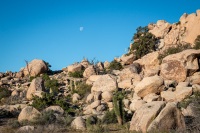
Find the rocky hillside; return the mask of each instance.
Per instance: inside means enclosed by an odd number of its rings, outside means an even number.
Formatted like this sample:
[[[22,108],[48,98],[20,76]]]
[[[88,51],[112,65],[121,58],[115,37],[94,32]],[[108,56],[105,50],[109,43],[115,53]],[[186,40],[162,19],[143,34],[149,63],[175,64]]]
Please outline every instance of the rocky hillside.
[[[36,59],[28,63],[18,72],[14,73],[12,72],[0,73],[0,132],[4,133],[7,132],[28,132],[96,132],[179,132],[200,132],[200,68],[199,64],[200,54],[200,10],[195,14],[184,14],[176,24],[170,24],[164,21],[159,21],[155,24],[150,24],[145,28],[138,28],[137,32],[134,36],[134,42],[131,44],[129,52],[119,58],[115,58],[112,62],[99,62],[89,61],[86,59],[68,66],[59,71],[51,71],[49,63],[42,60]]]
[[[181,16],[179,22],[172,24],[169,23],[163,20],[159,20],[156,24],[150,24],[148,25],[149,31],[157,37],[158,37],[160,42],[159,47],[160,49],[170,46],[168,45],[179,44],[184,44],[188,43],[192,45],[194,45],[194,42],[198,35],[200,35],[200,26],[199,28],[200,22],[200,10],[197,10],[196,13],[188,14],[190,15],[186,14],[186,13]]]

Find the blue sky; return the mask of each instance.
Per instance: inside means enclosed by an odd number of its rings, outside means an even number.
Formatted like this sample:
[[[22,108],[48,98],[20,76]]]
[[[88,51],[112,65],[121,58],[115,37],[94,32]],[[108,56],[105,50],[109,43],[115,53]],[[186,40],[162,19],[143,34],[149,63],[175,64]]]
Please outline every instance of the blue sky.
[[[30,61],[36,58],[45,60],[51,64],[53,70],[59,70],[75,62],[81,61],[84,57],[90,60],[94,58],[99,61],[104,61],[106,60],[111,61],[114,57],[123,55],[129,46],[132,37],[138,26],[145,26],[152,22],[156,22],[158,20],[165,20],[171,23],[177,22],[183,13],[191,13],[196,12],[197,9],[200,9],[200,0],[170,0],[166,1],[154,0],[141,0],[143,1],[135,0],[0,0],[0,72],[4,72],[9,70],[14,71],[19,71],[21,67],[25,66],[24,60]],[[84,28],[80,32],[80,27]]]

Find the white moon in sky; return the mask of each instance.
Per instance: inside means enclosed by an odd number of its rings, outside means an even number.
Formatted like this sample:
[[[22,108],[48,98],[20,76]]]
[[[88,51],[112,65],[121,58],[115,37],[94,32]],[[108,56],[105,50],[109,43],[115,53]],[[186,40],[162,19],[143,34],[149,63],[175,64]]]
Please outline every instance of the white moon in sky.
[[[84,29],[84,27],[80,27],[80,31],[83,31]]]

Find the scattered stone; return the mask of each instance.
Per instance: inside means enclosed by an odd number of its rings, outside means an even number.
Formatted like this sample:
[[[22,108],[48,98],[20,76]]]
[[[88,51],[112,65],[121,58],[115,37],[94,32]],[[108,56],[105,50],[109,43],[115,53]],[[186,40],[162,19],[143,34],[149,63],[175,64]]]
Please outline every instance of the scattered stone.
[[[38,77],[34,79],[33,80],[31,83],[30,87],[28,89],[26,96],[27,99],[30,100],[32,99],[32,97],[36,91],[41,91],[45,90],[44,83],[43,79],[40,77]]]
[[[72,102],[74,103],[78,102],[81,98],[79,94],[75,93],[74,93],[72,97]]]
[[[24,108],[23,108],[18,117],[18,121],[21,122],[25,121],[23,120],[31,121],[35,121],[36,119],[35,118],[39,116],[40,114],[41,116],[41,113],[33,107],[32,106],[28,106]]]
[[[147,95],[142,99],[148,103],[153,101],[157,101],[158,100],[159,101],[160,96],[155,94],[156,93],[151,93]]]
[[[57,114],[62,115],[64,114],[64,110],[59,106],[50,106],[45,109],[44,110],[45,112],[50,111],[52,111]]]
[[[113,94],[111,93],[112,92],[106,91],[102,93],[102,99],[106,102],[111,102],[113,97]]]
[[[137,94],[137,95],[141,97],[145,97],[147,95],[151,93],[156,93],[160,91],[159,88],[162,84],[163,86],[163,79],[160,77],[156,75],[154,76],[144,78],[140,83],[136,84],[138,85],[134,88],[134,90]]]
[[[72,121],[71,126],[73,128],[79,130],[86,130],[86,125],[85,120],[81,117],[77,117]]]
[[[88,78],[92,75],[96,75],[95,69],[94,66],[90,66],[86,68],[83,74],[84,77]]]

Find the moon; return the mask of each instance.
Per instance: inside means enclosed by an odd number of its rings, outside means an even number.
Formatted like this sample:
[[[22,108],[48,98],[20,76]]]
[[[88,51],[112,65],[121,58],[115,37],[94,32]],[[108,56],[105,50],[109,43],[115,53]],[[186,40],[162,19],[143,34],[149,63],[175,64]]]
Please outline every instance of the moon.
[[[79,30],[82,32],[84,29],[84,27],[80,27]]]

